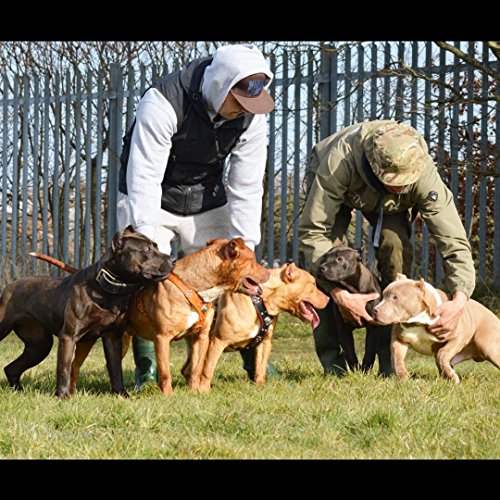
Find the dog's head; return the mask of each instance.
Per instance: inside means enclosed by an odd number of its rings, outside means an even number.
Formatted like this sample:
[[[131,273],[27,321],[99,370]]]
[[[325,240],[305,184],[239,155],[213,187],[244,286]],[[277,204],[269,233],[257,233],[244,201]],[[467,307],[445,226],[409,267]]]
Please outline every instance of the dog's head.
[[[404,274],[398,274],[396,280],[392,282],[384,289],[381,302],[374,308],[372,314],[377,323],[382,324],[404,323],[424,312],[431,316],[438,305],[437,300],[435,296],[425,282],[423,278],[418,281],[408,279]]]
[[[133,226],[128,226],[123,233],[117,232],[113,237],[108,259],[104,263],[108,269],[125,282],[143,284],[153,281],[161,281],[167,278],[174,268],[175,261],[170,255],[162,253],[158,250],[157,244],[141,233],[134,231]]]
[[[316,309],[323,309],[329,301],[329,297],[319,290],[316,286],[316,282],[313,276],[306,271],[297,267],[292,263],[287,263],[271,272],[272,278],[265,284],[266,292],[265,304],[269,313],[274,316],[282,312],[287,312],[304,321],[311,324],[313,329],[317,327],[320,321]]]
[[[242,238],[236,238],[231,240],[218,239],[208,240],[207,245],[215,249],[217,255],[221,260],[220,266],[217,272],[219,281],[218,285],[223,287],[230,291],[244,293],[248,295],[260,295],[262,291],[260,284],[266,281],[269,277],[269,271],[255,261],[255,253],[246,246]]]
[[[334,282],[346,281],[357,273],[362,257],[362,251],[345,246],[340,246],[331,249],[318,260],[318,267],[316,275],[318,278]]]

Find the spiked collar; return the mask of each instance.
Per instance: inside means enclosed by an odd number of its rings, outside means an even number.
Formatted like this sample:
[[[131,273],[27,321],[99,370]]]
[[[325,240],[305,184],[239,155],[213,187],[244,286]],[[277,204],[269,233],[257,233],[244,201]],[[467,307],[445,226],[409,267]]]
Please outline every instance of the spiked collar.
[[[97,270],[96,281],[102,290],[108,293],[116,295],[127,294],[137,290],[141,286],[136,283],[126,283],[122,281],[117,277],[110,271],[103,266],[99,261]]]

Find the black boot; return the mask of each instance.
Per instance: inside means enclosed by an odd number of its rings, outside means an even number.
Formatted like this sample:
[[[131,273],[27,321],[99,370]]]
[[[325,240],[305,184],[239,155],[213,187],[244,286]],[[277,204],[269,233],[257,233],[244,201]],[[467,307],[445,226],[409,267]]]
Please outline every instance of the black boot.
[[[391,360],[391,352],[390,348],[391,338],[391,331],[392,327],[390,326],[383,326],[378,328],[378,332],[377,353],[379,364],[379,375],[387,377],[393,374],[393,370]]]
[[[243,368],[247,373],[250,380],[255,381],[255,351],[256,347],[252,347],[254,348],[239,350],[240,354],[243,360]],[[278,375],[278,371],[273,363],[272,364],[269,360],[266,369],[266,379],[269,378],[275,377]]]
[[[148,382],[153,382],[157,383],[157,368],[154,344],[154,342],[142,338],[135,335],[132,340],[134,359],[136,367],[135,370],[135,389],[137,392],[141,390],[144,385]]]
[[[313,335],[316,352],[323,367],[325,375],[331,374],[339,376],[345,375],[346,371],[346,364],[345,355],[341,346],[337,330],[335,326],[335,320],[331,302],[325,308],[316,310],[320,319],[320,323],[317,328],[313,330]]]

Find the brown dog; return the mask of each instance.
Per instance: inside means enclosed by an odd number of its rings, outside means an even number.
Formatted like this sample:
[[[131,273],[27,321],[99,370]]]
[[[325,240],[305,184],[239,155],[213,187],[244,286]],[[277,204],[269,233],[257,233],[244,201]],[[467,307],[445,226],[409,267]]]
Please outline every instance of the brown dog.
[[[93,343],[102,335],[112,392],[126,396],[123,384],[120,353],[122,336],[125,325],[124,319],[131,296],[142,286],[165,279],[173,269],[174,263],[170,256],[159,252],[155,243],[129,226],[122,234],[118,232],[113,237],[111,246],[97,263],[75,272],[72,276],[63,278],[42,276],[24,278],[8,284],[0,298],[0,341],[13,330],[24,343],[25,347],[22,354],[4,369],[10,385],[18,390],[22,389],[20,378],[24,371],[36,365],[49,355],[55,334],[59,339],[57,362],[57,382],[56,395],[61,399],[69,397],[71,384],[70,372],[76,344],[91,338]]]
[[[158,381],[161,391],[165,394],[172,394],[172,382],[170,370],[170,342],[192,334],[191,365],[189,385],[194,390],[198,390],[197,383],[202,371],[209,340],[209,333],[215,310],[210,308],[200,323],[200,316],[186,299],[185,294],[169,280],[154,286],[145,288],[141,297],[143,309],[138,305],[138,298],[130,311],[129,320],[131,330],[142,337],[154,341],[158,368]],[[179,260],[176,265],[176,275],[191,289],[199,294],[206,302],[213,301],[226,291],[237,292],[253,295],[261,293],[259,283],[266,282],[270,273],[262,266],[256,262],[254,253],[246,246],[240,237],[229,241],[221,239],[209,240],[209,246]]]
[[[440,341],[426,330],[425,325],[432,322],[431,316],[436,308],[447,299],[445,294],[423,280],[415,281],[408,279],[404,275],[398,274],[397,279],[386,287],[383,293],[383,299],[373,310],[373,316],[379,324],[394,324],[392,331],[391,352],[394,371],[399,378],[408,378],[408,372],[405,367],[404,360],[409,346],[421,354],[434,355],[437,366],[441,375],[459,384],[460,380],[453,367],[460,362],[470,359],[477,361],[487,360],[500,369],[500,320],[488,309],[474,300],[470,299],[451,339],[445,342]]]
[[[277,269],[271,270],[269,280],[262,284],[262,299],[268,315],[263,318],[269,318],[264,326],[269,328],[262,341],[257,345],[255,353],[255,384],[265,384],[266,369],[272,346],[272,335],[279,313],[287,312],[305,322],[311,323],[314,329],[320,321],[315,308],[323,309],[330,299],[316,287],[314,277],[307,272],[297,267],[292,263],[284,265]],[[217,315],[213,329],[210,334],[210,341],[199,385],[199,392],[208,392],[218,360],[224,350],[231,347],[231,350],[243,348],[251,344],[254,338],[258,335],[263,323],[260,319],[252,298],[242,294],[228,294],[223,295],[219,300]]]
[[[232,240],[216,239],[207,241],[208,246],[177,261],[175,269],[175,274],[185,286],[184,291],[172,281],[173,274],[166,281],[146,287],[136,296],[129,309],[127,332],[154,341],[157,360],[159,385],[163,393],[172,394],[170,367],[170,342],[192,335],[191,350],[192,369],[188,375],[190,386],[195,391],[202,370],[208,343],[208,337],[214,314],[213,307],[207,306],[226,291],[239,292],[250,295],[259,294],[262,290],[259,284],[268,279],[270,272],[256,262],[254,253],[246,246],[240,237]],[[71,376],[71,388],[74,392],[81,367],[95,341],[77,343]],[[200,313],[191,305],[190,298],[194,296],[199,297],[199,301],[206,306],[206,311]],[[61,262],[38,255],[37,257],[72,272],[71,267]],[[126,354],[131,338],[125,334],[123,338],[122,355]]]

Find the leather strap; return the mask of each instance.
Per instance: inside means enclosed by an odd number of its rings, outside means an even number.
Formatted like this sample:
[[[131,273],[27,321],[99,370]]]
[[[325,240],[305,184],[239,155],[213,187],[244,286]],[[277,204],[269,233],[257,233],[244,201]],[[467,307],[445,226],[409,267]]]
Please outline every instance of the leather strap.
[[[198,293],[183,282],[178,276],[171,272],[167,280],[169,281],[177,287],[184,295],[193,308],[195,309],[200,319],[190,328],[196,328],[201,327],[205,320],[208,312],[213,308],[213,302],[204,302],[198,294]],[[142,292],[137,295],[136,301],[137,309],[144,314],[146,313],[143,301]]]
[[[205,320],[206,316],[208,312],[213,306],[212,302],[204,302],[198,294],[198,293],[183,282],[178,276],[171,272],[167,279],[173,283],[184,295],[189,302],[194,308],[197,312],[199,316],[199,321],[192,327],[197,327],[201,325]]]
[[[248,345],[237,350],[244,350],[256,347],[263,341],[274,319],[274,316],[271,316],[268,312],[261,297],[254,294],[251,299],[256,311],[261,327],[259,331],[255,337],[251,341]]]
[[[99,262],[98,267],[98,271],[96,276],[96,280],[99,285],[101,289],[108,293],[116,295],[123,294],[127,294],[137,290],[140,286],[139,284],[129,283],[123,282],[107,269]]]

